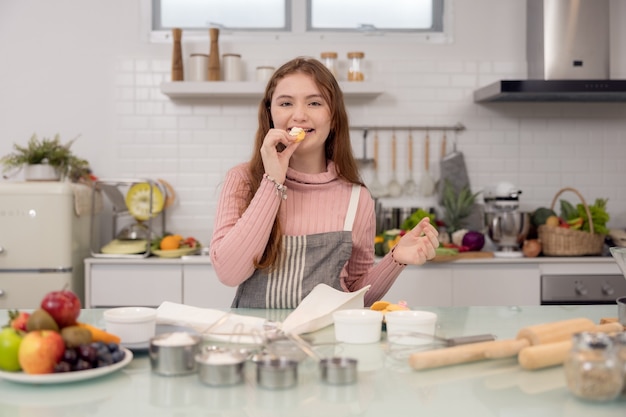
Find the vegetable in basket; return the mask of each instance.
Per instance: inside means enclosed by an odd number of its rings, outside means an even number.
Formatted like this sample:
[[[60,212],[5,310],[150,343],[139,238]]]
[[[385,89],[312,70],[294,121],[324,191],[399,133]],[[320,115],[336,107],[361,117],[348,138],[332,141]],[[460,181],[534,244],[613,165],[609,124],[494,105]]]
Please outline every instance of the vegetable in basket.
[[[565,219],[572,229],[580,230],[590,232],[591,230],[590,223],[584,206],[581,202],[574,207],[572,204],[565,200],[560,200],[561,213],[561,218]],[[591,224],[593,224],[594,233],[601,234],[601,235],[608,234],[608,229],[606,225],[610,219],[610,216],[606,210],[608,199],[603,199],[599,198],[595,200],[594,204],[588,206],[591,217]]]

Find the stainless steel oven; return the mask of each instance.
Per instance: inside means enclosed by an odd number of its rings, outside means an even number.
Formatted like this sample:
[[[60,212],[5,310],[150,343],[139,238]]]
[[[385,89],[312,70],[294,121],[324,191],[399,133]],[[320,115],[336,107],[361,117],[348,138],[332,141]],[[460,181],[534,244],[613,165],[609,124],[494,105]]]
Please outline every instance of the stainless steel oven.
[[[618,297],[626,295],[626,280],[623,275],[593,274],[586,274],[582,275],[574,274],[543,274],[541,277],[541,305],[577,305],[600,304],[615,304]]]

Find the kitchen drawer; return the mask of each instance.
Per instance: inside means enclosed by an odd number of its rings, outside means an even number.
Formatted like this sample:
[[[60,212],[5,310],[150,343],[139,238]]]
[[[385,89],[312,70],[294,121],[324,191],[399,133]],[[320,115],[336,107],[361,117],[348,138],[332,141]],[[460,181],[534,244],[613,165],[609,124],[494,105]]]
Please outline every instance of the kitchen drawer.
[[[229,309],[234,298],[237,288],[235,287],[228,287],[220,282],[215,271],[211,265],[203,264],[196,265],[183,265],[183,298],[185,304],[200,307],[218,309]]]
[[[136,265],[128,264],[102,264],[92,265],[86,278],[88,282],[86,283],[88,302],[88,307],[139,306],[145,306],[158,307],[164,300],[178,303],[183,303],[183,286],[181,274],[181,266],[174,264],[153,264],[145,263]]]

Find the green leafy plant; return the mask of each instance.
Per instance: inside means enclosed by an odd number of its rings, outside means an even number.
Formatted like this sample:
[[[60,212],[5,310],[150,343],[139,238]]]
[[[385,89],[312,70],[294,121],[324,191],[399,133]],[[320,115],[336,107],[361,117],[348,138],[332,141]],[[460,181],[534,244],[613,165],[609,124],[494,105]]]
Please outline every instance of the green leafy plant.
[[[472,193],[468,186],[464,187],[457,193],[454,187],[448,179],[444,185],[442,205],[444,209],[444,214],[443,219],[449,233],[451,233],[462,228],[465,220],[471,213],[477,197],[481,192]]]
[[[87,161],[74,155],[70,148],[77,138],[73,139],[63,145],[58,134],[52,139],[44,138],[40,140],[33,134],[25,147],[14,143],[13,152],[0,158],[0,162],[3,166],[3,173],[6,174],[12,171],[18,172],[24,165],[47,164],[55,168],[62,178],[68,177],[74,181],[88,177],[91,171]]]

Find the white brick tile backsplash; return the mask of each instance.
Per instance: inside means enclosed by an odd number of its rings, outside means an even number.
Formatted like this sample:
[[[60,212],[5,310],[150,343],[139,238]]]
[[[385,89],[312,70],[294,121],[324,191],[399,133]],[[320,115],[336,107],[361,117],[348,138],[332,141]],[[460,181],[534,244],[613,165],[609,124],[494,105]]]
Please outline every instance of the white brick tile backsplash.
[[[121,72],[122,73],[117,73],[115,77],[115,84],[118,86],[131,86],[135,85],[135,76],[133,73],[129,73]]]
[[[159,116],[157,117],[152,117],[148,120],[150,120],[150,127],[154,129],[173,129],[178,127],[178,117],[172,116]]]
[[[144,129],[149,127],[150,122],[150,118],[146,117],[134,116],[119,116],[117,119],[118,122],[117,125],[119,129]]]

